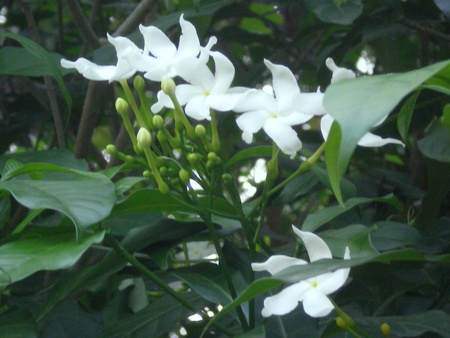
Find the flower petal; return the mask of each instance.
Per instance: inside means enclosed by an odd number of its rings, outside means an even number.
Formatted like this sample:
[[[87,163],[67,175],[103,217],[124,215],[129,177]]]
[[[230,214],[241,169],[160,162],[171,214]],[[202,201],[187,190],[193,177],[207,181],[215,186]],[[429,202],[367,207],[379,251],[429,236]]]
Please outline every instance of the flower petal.
[[[188,84],[181,84],[177,86],[176,87],[175,94],[179,102],[182,106],[186,104],[190,99],[196,96],[199,96],[203,94],[203,91],[201,87],[196,86]]]
[[[84,58],[80,58],[75,61],[70,61],[65,59],[61,59],[60,63],[63,68],[70,69],[75,69],[86,78],[90,80],[98,81],[102,81],[109,80],[113,76],[116,71],[116,66],[108,65],[110,66],[101,66],[94,63]]]
[[[360,146],[369,147],[378,147],[383,146],[387,144],[398,144],[404,146],[403,142],[399,140],[392,138],[383,138],[374,134],[370,133],[367,133],[359,140],[357,144]]]
[[[247,92],[243,96],[236,104],[233,110],[238,113],[242,113],[252,111],[259,111],[263,110],[267,112],[277,112],[278,104],[275,98],[271,95],[267,93],[262,90],[256,90],[252,89]]]
[[[189,22],[184,19],[183,13],[180,17],[179,22],[182,32],[182,34],[179,41],[178,50],[175,57],[179,60],[186,57],[193,57],[193,58],[197,57],[200,52],[200,44],[198,36],[195,28],[193,24]]]
[[[332,258],[331,252],[326,243],[318,236],[313,233],[309,232],[305,232],[300,230],[294,226],[292,226],[293,231],[297,236],[301,238],[304,243],[308,253],[311,262],[321,259]]]
[[[301,259],[296,258],[283,255],[273,255],[266,261],[262,263],[253,263],[251,264],[253,271],[268,271],[272,275],[273,275],[283,270],[288,267],[298,265],[304,265],[308,263]]]
[[[303,300],[303,306],[305,313],[312,317],[316,318],[323,317],[327,316],[334,308],[333,304],[331,302],[326,295],[321,292],[315,288],[311,288],[306,294]]]
[[[289,125],[285,123],[279,118],[268,118],[265,122],[263,127],[268,136],[274,141],[280,150],[284,153],[293,157],[302,148],[302,144],[297,135],[296,131]]]
[[[298,125],[306,122],[313,118],[313,115],[308,115],[298,112],[292,112],[292,113],[286,116],[279,116],[278,119],[284,123],[289,125],[292,126]]]
[[[272,84],[275,95],[279,104],[279,110],[282,110],[291,105],[291,101],[294,96],[300,93],[299,87],[295,78],[291,71],[286,67],[282,65],[276,65],[265,59],[264,62],[269,69],[272,73],[273,80]]]
[[[159,29],[157,27],[151,26],[146,27],[140,24],[139,29],[143,35],[144,41],[144,54],[147,54],[149,52],[154,55],[154,56],[163,60],[168,64],[172,62],[175,57],[177,50],[176,46],[172,43],[170,39]]]
[[[320,126],[321,132],[324,140],[326,141],[328,137],[331,127],[334,121],[334,119],[329,114],[325,114],[321,119]]]
[[[211,90],[214,84],[215,79],[213,74],[206,64],[205,64],[196,58],[184,58],[177,63],[177,69],[178,75],[184,79],[187,82],[200,87],[204,90]]]
[[[294,96],[293,101],[293,106],[297,109],[294,109],[298,112],[309,115],[313,115],[318,116],[326,114],[326,111],[323,105],[323,100],[324,94],[319,92],[314,93],[300,93]]]
[[[211,49],[217,42],[217,38],[215,36],[211,36],[213,37],[210,37],[206,46],[201,48],[200,56],[198,57],[201,62],[205,63],[207,62],[209,58],[209,54]]]
[[[251,111],[243,114],[236,119],[237,124],[240,129],[245,132],[254,133],[258,132],[263,126],[266,120],[269,116],[267,112],[263,110],[256,111]]]
[[[235,73],[235,69],[233,65],[229,59],[219,52],[210,52],[210,55],[213,57],[215,65],[215,77],[213,86],[211,89],[211,93],[223,93],[229,89],[234,78]]]
[[[299,302],[303,300],[303,299],[310,288],[309,284],[305,282],[301,282],[292,285],[284,289],[280,292],[274,296],[268,297],[264,300],[264,307],[261,314],[265,317],[268,317],[272,315],[283,315],[289,313],[297,307]]]
[[[211,119],[210,114],[210,108],[207,101],[206,97],[203,95],[193,96],[186,104],[185,111],[186,115],[187,115],[195,119],[200,121],[205,119],[209,120]]]
[[[339,81],[347,79],[354,79],[356,78],[356,74],[352,71],[348,69],[339,67],[337,66],[332,58],[327,58],[326,60],[326,64],[327,68],[333,72],[331,82],[332,84]]]
[[[156,114],[160,112],[164,107],[171,109],[175,109],[173,103],[168,95],[166,94],[161,90],[157,92],[157,95],[158,101],[151,106],[151,109],[152,113]]]

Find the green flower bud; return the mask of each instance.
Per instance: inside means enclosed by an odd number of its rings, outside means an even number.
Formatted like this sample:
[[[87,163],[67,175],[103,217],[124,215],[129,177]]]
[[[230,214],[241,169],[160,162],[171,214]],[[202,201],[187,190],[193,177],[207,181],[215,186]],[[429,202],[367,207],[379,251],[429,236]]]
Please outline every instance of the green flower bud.
[[[171,96],[175,95],[175,91],[176,85],[172,78],[166,77],[161,81],[161,88],[165,94]]]
[[[158,141],[162,143],[167,141],[167,138],[164,133],[160,130],[159,130],[157,134],[157,139],[160,140]]]
[[[143,91],[145,87],[145,82],[143,78],[139,75],[135,76],[133,83],[134,88],[138,91]]]
[[[170,190],[168,186],[165,182],[159,182],[158,185],[159,191],[163,194],[167,194],[171,191]]]
[[[125,162],[128,164],[134,164],[136,161],[134,157],[130,155],[126,155],[125,158]]]
[[[232,175],[228,173],[226,173],[222,175],[222,179],[225,184],[229,184],[233,182],[233,180],[234,180]]]
[[[202,138],[206,135],[206,128],[202,125],[200,124],[195,127],[195,133],[197,137]]]
[[[149,170],[145,170],[142,175],[143,175],[143,177],[149,178],[153,176],[151,171]]]
[[[112,144],[108,144],[106,147],[106,151],[109,155],[113,155],[117,154],[117,150],[116,146]]]
[[[152,142],[152,137],[150,133],[147,129],[141,127],[137,135],[137,139],[139,146],[143,148],[149,148]]]
[[[152,121],[154,126],[159,130],[160,130],[164,128],[164,122],[163,118],[159,115],[154,115]]]
[[[215,162],[218,158],[217,154],[213,152],[209,152],[207,156],[208,160]]]
[[[197,153],[191,153],[187,155],[187,159],[190,163],[190,164],[195,166],[197,164],[200,162],[203,156],[201,154]]]
[[[384,336],[389,337],[390,337],[390,325],[386,323],[382,323],[381,328],[381,330]]]
[[[127,114],[128,112],[129,105],[128,105],[127,101],[122,98],[118,97],[115,103],[115,107],[118,113],[121,114]]]
[[[190,175],[188,171],[184,169],[181,169],[179,172],[179,177],[181,181],[185,184],[189,184],[188,183],[190,179]]]
[[[337,317],[336,320],[336,325],[340,328],[345,330],[346,328],[346,324],[343,318],[341,317]]]
[[[162,176],[167,176],[168,174],[168,168],[165,166],[163,166],[159,168],[159,171]]]

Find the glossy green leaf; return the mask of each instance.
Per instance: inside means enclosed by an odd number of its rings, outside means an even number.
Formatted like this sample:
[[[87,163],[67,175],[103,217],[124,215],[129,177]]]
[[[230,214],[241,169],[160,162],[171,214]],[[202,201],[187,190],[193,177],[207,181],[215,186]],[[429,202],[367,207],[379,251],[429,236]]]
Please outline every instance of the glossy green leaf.
[[[344,174],[357,143],[372,127],[389,114],[404,97],[422,83],[435,74],[443,70],[449,65],[450,61],[443,61],[421,69],[399,74],[391,74],[358,78],[353,80],[343,80],[329,86],[325,92],[324,105],[327,111],[335,120],[328,136],[326,151],[325,155],[327,168],[334,191],[339,202],[343,203],[339,185],[339,181]]]
[[[58,84],[63,95],[70,112],[72,105],[72,100],[64,83],[61,70],[61,66],[55,61],[51,54],[42,47],[33,41],[24,37],[20,35],[11,33],[6,31],[0,31],[0,36],[1,36],[15,40],[21,44],[27,51],[34,55],[41,60],[46,66],[48,71],[56,80]]]
[[[11,238],[11,241],[5,243],[0,246],[0,287],[21,280],[34,273],[41,270],[51,270],[70,268],[92,244],[101,242],[104,236],[103,232],[88,236],[77,242],[73,229],[60,227],[56,228],[42,228],[32,227],[25,230],[16,238]]]
[[[427,132],[424,138],[420,139],[417,143],[419,150],[427,157],[437,161],[450,163],[450,132],[448,128],[439,124],[440,123],[435,123]]]
[[[355,19],[361,15],[363,9],[363,5],[361,0],[347,0],[338,5],[334,1],[326,0],[306,0],[305,2],[309,9],[313,11],[320,20],[325,22],[329,22],[342,25],[348,25],[352,23]]]
[[[37,163],[31,163],[9,172],[1,178],[9,180],[0,182],[0,189],[8,190],[19,203],[31,209],[41,209],[45,208],[59,211],[68,216],[79,228],[83,229],[103,219],[108,216],[116,200],[114,186],[112,182],[101,174],[74,170],[49,164]],[[38,180],[28,178],[34,174],[43,175],[43,178]]]
[[[266,337],[264,326],[259,326],[247,332],[240,335],[236,336],[236,338],[257,338]]]
[[[317,211],[308,215],[303,224],[302,229],[304,231],[313,231],[342,214],[357,206],[375,202],[387,203],[395,207],[400,211],[402,207],[398,200],[392,193],[383,197],[377,198],[352,198],[346,201],[344,207],[340,205],[336,205],[329,207],[324,208]]]
[[[422,244],[423,238],[419,231],[412,226],[407,224],[389,221],[376,222],[376,229],[371,233],[372,243],[377,250],[384,251],[413,246]]]
[[[234,155],[225,165],[225,168],[228,168],[242,161],[254,158],[255,159],[265,157],[271,157],[272,155],[272,151],[273,151],[271,146],[255,146],[257,147],[253,147],[242,150]]]
[[[0,317],[0,338],[33,338],[38,337],[37,332],[37,327],[32,315],[29,311],[25,310],[16,310],[9,312],[3,313]]]
[[[421,92],[422,91],[418,91],[410,96],[407,100],[403,105],[399,112],[397,120],[397,127],[400,134],[404,143],[411,149],[411,145],[408,134],[409,128],[414,110],[417,99]]]

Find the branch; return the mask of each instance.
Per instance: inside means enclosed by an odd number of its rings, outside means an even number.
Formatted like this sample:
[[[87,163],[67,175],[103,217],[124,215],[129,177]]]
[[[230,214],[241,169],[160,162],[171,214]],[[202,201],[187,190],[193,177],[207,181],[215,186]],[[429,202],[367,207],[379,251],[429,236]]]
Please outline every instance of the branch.
[[[122,36],[129,35],[143,20],[148,13],[153,7],[156,1],[154,0],[142,0],[128,17],[119,27],[112,35],[115,36]]]
[[[78,1],[74,0],[66,0],[72,19],[92,49],[96,49],[102,46],[99,39],[93,30],[88,20],[84,15],[80,5]]]
[[[419,24],[406,18],[406,17],[402,15],[402,16],[399,17],[398,22],[417,31],[422,32],[435,37],[440,38],[447,41],[450,41],[450,35],[445,34]]]

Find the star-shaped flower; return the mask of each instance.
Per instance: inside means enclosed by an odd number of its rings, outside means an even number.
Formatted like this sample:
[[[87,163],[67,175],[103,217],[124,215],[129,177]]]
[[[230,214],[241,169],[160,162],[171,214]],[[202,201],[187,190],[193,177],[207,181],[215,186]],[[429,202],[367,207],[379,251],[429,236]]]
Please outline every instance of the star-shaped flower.
[[[301,93],[296,80],[292,73],[287,67],[274,64],[267,60],[263,61],[272,73],[274,96],[262,90],[253,90],[247,93],[236,105],[233,109],[236,112],[244,114],[237,118],[237,123],[239,127],[243,132],[242,137],[245,142],[251,143],[253,139],[253,134],[263,129],[266,133],[284,153],[292,157],[296,155],[297,151],[301,149],[302,144],[292,126],[304,123],[310,119],[315,115],[320,115],[325,113],[322,104],[322,100],[323,94],[319,92],[315,93]]]
[[[344,268],[335,271],[322,274],[299,282],[285,288],[279,293],[264,300],[264,307],[261,314],[265,317],[273,315],[283,315],[288,313],[295,309],[300,301],[303,303],[304,312],[313,317],[322,317],[326,316],[335,308],[327,296],[336,291],[344,285],[350,272],[350,268]],[[305,245],[311,262],[323,259],[331,259],[332,255],[330,250],[324,241],[319,237],[313,233],[301,231],[293,226],[293,229],[296,235],[301,238]],[[252,269],[255,271],[267,271],[273,275],[291,266],[309,264],[301,259],[280,255],[274,255],[263,263],[252,263]],[[348,247],[345,250],[344,259],[349,259],[350,255]]]

